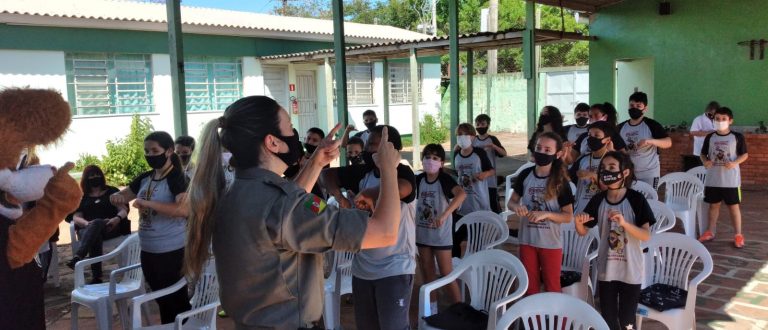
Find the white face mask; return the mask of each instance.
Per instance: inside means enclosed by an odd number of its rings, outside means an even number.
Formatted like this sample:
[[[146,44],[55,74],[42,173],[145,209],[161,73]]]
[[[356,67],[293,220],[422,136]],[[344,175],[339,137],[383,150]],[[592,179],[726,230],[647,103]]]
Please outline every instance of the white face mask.
[[[728,129],[729,125],[728,121],[714,121],[714,125],[716,130],[721,131]]]
[[[423,162],[423,167],[425,172],[431,174],[437,173],[441,167],[442,166],[440,161],[438,161],[431,159],[424,159]]]
[[[461,147],[459,148],[465,149],[471,147],[472,143],[471,136],[467,135],[459,135],[461,136],[457,136],[457,145]]]
[[[17,171],[11,171],[7,169],[0,170],[0,190],[11,196],[20,202],[24,203],[38,200],[43,197],[45,188],[48,182],[53,176],[53,171],[51,166],[43,165],[34,166]],[[8,218],[15,219],[22,215],[22,211],[21,206],[10,208],[4,206],[0,206],[2,214]]]

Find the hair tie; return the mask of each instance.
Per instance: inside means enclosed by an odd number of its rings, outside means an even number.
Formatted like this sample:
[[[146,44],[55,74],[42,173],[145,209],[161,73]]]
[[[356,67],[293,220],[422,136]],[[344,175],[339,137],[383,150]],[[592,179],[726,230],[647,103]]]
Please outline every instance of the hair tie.
[[[224,129],[227,128],[227,122],[225,117],[223,116],[222,116],[218,118],[218,123],[220,128]]]

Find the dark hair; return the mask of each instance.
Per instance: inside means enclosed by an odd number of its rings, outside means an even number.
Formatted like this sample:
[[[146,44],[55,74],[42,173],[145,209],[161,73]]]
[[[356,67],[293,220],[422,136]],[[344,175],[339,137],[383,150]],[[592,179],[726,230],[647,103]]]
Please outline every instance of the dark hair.
[[[319,128],[315,127],[314,127],[307,129],[307,133],[313,133],[319,136],[320,136],[321,139],[325,138],[325,134],[323,130]]]
[[[718,102],[714,101],[710,101],[707,106],[705,110],[706,111],[713,110],[717,111],[716,110],[720,108],[720,104]]]
[[[359,137],[350,137],[348,141],[347,146],[352,145],[358,145],[362,148],[364,148],[365,144],[365,142]]]
[[[193,151],[194,151],[195,145],[195,140],[193,137],[189,136],[180,136],[176,138],[175,143],[176,144],[183,146],[188,147]]]
[[[590,110],[590,106],[588,104],[584,103],[578,103],[574,109],[575,112],[587,112]]]
[[[548,105],[543,107],[543,108],[547,110],[548,114],[547,114],[550,118],[550,124],[553,132],[558,132],[558,133],[563,131],[563,118],[561,113],[559,109],[554,106]],[[537,132],[543,132],[543,125],[537,121]]]
[[[715,112],[715,114],[726,115],[730,118],[728,119],[733,119],[733,113],[731,109],[727,107],[719,107]]]
[[[388,134],[389,140],[387,141],[392,143],[394,148],[399,151],[403,149],[402,143],[401,136],[398,130],[392,126],[386,125],[377,125],[371,132],[369,137],[369,141],[375,136],[381,137],[384,127],[388,127]]]
[[[88,193],[92,187],[88,185],[88,179],[92,176],[97,175],[101,177],[100,187],[105,187],[106,185],[105,175],[99,166],[95,165],[89,165],[84,168],[81,176],[80,185],[81,189],[84,194],[88,194]]]
[[[222,117],[209,121],[203,129],[200,140],[200,148],[197,167],[188,191],[189,214],[187,228],[187,241],[184,253],[184,271],[194,280],[198,279],[204,265],[210,254],[209,249],[215,224],[219,220],[214,217],[214,210],[223,194],[226,186],[223,167],[221,163],[222,153],[225,149],[232,153],[230,165],[237,169],[259,166],[264,138],[269,134],[279,135],[279,111],[283,110],[276,101],[266,96],[249,96],[240,99],[228,106]]]
[[[156,131],[151,133],[145,137],[144,142],[151,141],[157,142],[159,146],[166,150],[170,149],[173,150],[175,146],[175,142],[169,133],[162,131]],[[176,153],[172,153],[170,157],[171,162],[174,167],[179,170],[183,169],[180,158]]]
[[[588,126],[587,131],[588,131],[594,128],[599,130],[603,132],[605,137],[611,138],[613,135],[615,131],[615,126],[610,123],[606,121],[600,121],[592,123]]]
[[[472,124],[466,123],[462,123],[457,126],[456,131],[457,136],[458,132],[462,131],[466,133],[467,135],[471,135],[476,136],[477,134],[476,130]]]
[[[618,116],[617,112],[615,108],[612,104],[608,102],[598,103],[592,105],[590,109],[595,109],[599,111],[603,114],[607,116],[607,121],[611,124],[615,126],[617,124]]]
[[[634,165],[631,160],[630,156],[622,152],[616,151],[608,151],[603,157],[599,166],[599,169],[603,169],[604,167],[602,162],[607,158],[612,158],[616,159],[619,163],[619,168],[622,172],[627,169],[629,169],[630,174],[626,176],[624,180],[624,186],[628,189],[630,189],[635,178],[634,173]]]
[[[488,124],[492,123],[491,122],[491,118],[489,115],[485,114],[479,114],[474,118],[475,123],[481,122],[485,122]]]
[[[545,199],[550,200],[558,197],[562,189],[571,189],[569,184],[570,180],[567,170],[566,164],[559,158],[555,158],[553,162],[549,177],[548,176],[545,192]],[[537,136],[537,140],[545,138],[553,140],[556,142],[556,151],[559,152],[563,150],[563,139],[555,132],[542,132]]]
[[[372,116],[377,118],[377,115],[375,111],[368,109],[370,110],[365,110],[362,115],[364,117],[368,116]]]
[[[629,101],[632,101],[642,103],[647,106],[648,102],[648,98],[646,93],[642,92],[635,92],[629,96]]]
[[[442,145],[438,144],[429,144],[424,147],[424,148],[421,154],[422,159],[423,158],[428,155],[434,155],[441,159],[441,161],[445,161],[446,157],[446,153]]]

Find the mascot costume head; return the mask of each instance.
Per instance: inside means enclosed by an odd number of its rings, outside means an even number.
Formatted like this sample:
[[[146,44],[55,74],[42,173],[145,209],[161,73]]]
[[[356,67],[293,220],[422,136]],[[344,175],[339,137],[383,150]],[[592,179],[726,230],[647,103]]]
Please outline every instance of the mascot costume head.
[[[43,294],[41,269],[33,260],[39,248],[55,231],[62,220],[78,206],[82,195],[78,183],[67,173],[74,167],[71,162],[58,169],[48,165],[24,167],[30,148],[51,144],[61,138],[71,123],[70,107],[57,91],[48,90],[11,88],[0,91],[0,168],[0,279],[0,327],[7,329],[45,329]],[[28,202],[35,202],[31,209],[23,209],[22,205]]]

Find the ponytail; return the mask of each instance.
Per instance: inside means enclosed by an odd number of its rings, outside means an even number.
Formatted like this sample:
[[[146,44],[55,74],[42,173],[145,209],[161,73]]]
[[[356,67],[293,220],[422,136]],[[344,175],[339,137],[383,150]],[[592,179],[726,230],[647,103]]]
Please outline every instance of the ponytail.
[[[198,278],[202,271],[203,266],[210,257],[210,249],[212,238],[212,234],[216,220],[213,216],[216,206],[223,193],[225,186],[225,176],[222,164],[222,154],[223,150],[218,130],[220,126],[219,120],[213,119],[204,128],[200,139],[199,156],[196,170],[188,191],[188,204],[190,208],[188,222],[188,233],[184,261],[184,271],[194,282]],[[175,160],[179,160],[177,155]]]

